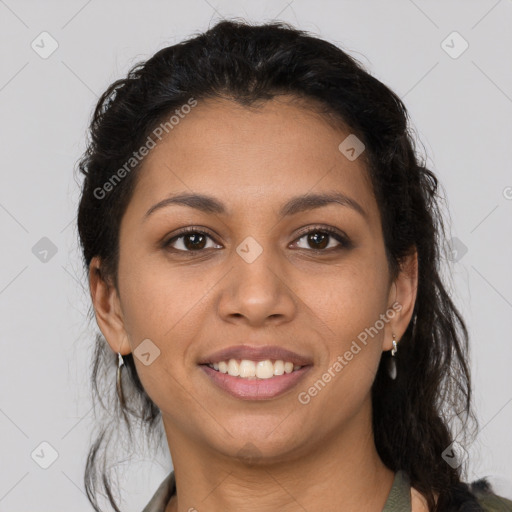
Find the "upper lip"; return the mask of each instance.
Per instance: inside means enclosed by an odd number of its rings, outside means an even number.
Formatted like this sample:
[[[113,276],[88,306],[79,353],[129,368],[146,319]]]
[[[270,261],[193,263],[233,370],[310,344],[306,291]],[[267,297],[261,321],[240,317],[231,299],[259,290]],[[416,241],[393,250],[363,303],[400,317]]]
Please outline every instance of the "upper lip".
[[[198,364],[209,364],[232,359],[245,359],[255,361],[261,361],[269,359],[276,360],[281,360],[291,362],[295,365],[305,366],[313,364],[311,359],[306,356],[300,355],[294,352],[279,346],[272,346],[270,345],[257,347],[245,345],[237,345],[217,351],[201,359]]]

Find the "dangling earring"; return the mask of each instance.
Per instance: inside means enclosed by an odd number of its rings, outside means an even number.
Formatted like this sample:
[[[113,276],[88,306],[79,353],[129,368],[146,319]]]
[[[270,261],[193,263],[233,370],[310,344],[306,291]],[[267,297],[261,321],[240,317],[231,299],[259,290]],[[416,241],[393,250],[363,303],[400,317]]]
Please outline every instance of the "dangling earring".
[[[124,365],[124,361],[122,356],[118,351],[118,358],[117,377],[116,382],[117,380],[117,393],[122,406],[124,407],[125,403],[124,396],[122,388],[121,374],[122,370],[122,366]]]
[[[396,335],[393,333],[392,335],[393,339],[392,343],[393,347],[391,351],[391,358],[389,358],[388,363],[388,373],[391,379],[395,381],[397,374],[397,369],[395,355],[397,352],[398,348],[396,339]]]
[[[393,339],[392,341],[393,347],[391,351],[391,355],[394,357],[397,351],[397,346],[396,335],[393,333],[392,335]]]

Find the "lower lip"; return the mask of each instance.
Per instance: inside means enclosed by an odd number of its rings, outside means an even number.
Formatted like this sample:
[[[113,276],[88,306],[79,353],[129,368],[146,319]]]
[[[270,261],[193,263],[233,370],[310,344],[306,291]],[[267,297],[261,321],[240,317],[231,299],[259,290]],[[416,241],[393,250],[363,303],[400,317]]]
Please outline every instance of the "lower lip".
[[[236,377],[217,371],[206,365],[200,365],[201,368],[216,385],[234,397],[247,400],[262,400],[274,398],[283,394],[298,384],[299,380],[300,381],[312,366],[304,366],[298,370],[281,375],[272,377],[268,379],[251,379]]]

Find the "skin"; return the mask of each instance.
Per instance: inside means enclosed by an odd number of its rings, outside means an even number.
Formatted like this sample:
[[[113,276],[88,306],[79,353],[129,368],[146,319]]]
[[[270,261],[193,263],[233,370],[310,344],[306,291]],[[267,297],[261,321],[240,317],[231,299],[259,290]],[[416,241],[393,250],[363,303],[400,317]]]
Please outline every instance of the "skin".
[[[148,337],[161,353],[149,366],[134,358],[144,388],[160,410],[175,470],[178,496],[170,500],[165,512],[204,511],[340,511],[382,510],[395,476],[378,457],[371,429],[371,388],[382,352],[392,348],[392,332],[399,341],[411,320],[417,289],[417,254],[407,258],[398,277],[392,281],[387,264],[380,215],[362,158],[350,161],[337,148],[349,133],[328,123],[325,118],[291,97],[279,97],[250,110],[226,99],[201,101],[145,158],[134,194],[121,222],[118,290],[96,272],[101,263],[96,257],[90,265],[90,288],[98,325],[113,351],[128,354]],[[313,366],[299,386],[272,400],[250,401],[232,397],[213,385],[198,365],[200,358],[220,349],[244,343],[254,345],[279,345],[312,358]],[[362,349],[306,406],[296,396],[317,381],[365,328],[372,326],[397,300],[402,307]],[[294,195],[340,191],[360,203],[367,217],[348,207],[335,203],[280,219],[278,209]],[[172,193],[191,192],[208,194],[225,203],[227,214],[206,213],[186,206],[170,205],[145,218],[146,211]],[[299,232],[300,227],[337,228],[352,241],[353,247],[345,247],[331,235],[323,246]],[[199,252],[188,235],[176,240],[166,249],[160,245],[189,225],[208,232]],[[247,236],[253,237],[264,250],[256,260],[248,264],[235,250]],[[423,510],[421,496],[413,492],[414,511]],[[254,455],[249,464],[238,455],[240,451]]]

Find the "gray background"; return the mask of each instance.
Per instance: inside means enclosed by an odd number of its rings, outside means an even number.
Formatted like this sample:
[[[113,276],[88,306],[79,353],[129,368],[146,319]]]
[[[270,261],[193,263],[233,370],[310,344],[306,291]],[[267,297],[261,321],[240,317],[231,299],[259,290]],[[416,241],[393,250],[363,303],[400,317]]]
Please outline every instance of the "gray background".
[[[512,72],[511,68],[512,0],[468,1],[260,1],[196,0],[186,1],[32,1],[0,0],[0,117],[1,121],[0,228],[2,243],[0,274],[1,395],[0,404],[0,511],[92,510],[83,494],[83,469],[93,423],[88,379],[94,328],[85,321],[89,302],[76,239],[75,214],[79,193],[73,170],[83,148],[87,124],[98,95],[133,64],[224,17],[238,16],[254,21],[281,19],[339,44],[404,99],[431,166],[445,188],[452,220],[453,253],[453,294],[468,323],[471,338],[475,401],[481,428],[469,452],[468,480],[491,475],[499,491],[512,499],[512,377],[512,236]],[[168,470],[169,457],[163,449],[159,456],[134,458],[134,465],[124,464],[122,481],[127,512],[141,510]],[[48,469],[42,469],[31,456],[35,449],[47,463],[52,452],[39,443],[48,442],[59,456]],[[59,44],[57,50],[46,58],[52,41],[45,31]],[[40,253],[47,244],[50,239],[58,252]],[[457,31],[470,47],[454,59],[465,43],[451,32]]]

